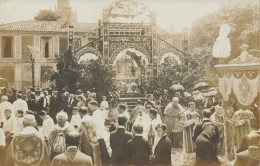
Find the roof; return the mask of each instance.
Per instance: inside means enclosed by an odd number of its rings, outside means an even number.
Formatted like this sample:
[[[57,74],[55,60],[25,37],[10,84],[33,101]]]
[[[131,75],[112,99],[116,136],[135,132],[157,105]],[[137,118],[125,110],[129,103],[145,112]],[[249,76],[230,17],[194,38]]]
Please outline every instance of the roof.
[[[18,21],[20,22],[16,22],[4,24],[0,25],[0,31],[19,31],[23,32],[27,31],[34,32],[68,32],[68,24],[58,21]],[[96,29],[97,31],[97,23],[87,23],[77,22],[73,22],[72,24],[74,27],[74,32],[90,33],[95,31]]]

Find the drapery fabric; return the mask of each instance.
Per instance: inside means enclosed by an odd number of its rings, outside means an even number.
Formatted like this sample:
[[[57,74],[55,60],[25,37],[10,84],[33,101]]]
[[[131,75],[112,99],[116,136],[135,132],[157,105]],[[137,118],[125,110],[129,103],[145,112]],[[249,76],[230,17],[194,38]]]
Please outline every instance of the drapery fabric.
[[[227,72],[223,73],[225,72],[221,73],[220,72],[219,80],[218,89],[222,96],[224,101],[228,101],[229,97],[230,93],[231,95],[232,87],[232,83],[233,77],[231,73]]]
[[[232,91],[236,97],[239,103],[245,106],[247,106],[253,103],[259,92],[260,86],[260,74],[256,71],[235,71],[231,72],[225,71],[226,72],[221,72],[219,75],[219,80],[218,89],[222,96],[224,101],[228,101],[230,95]]]
[[[246,73],[244,73],[241,78],[237,78],[235,75],[233,78],[233,91],[237,98],[240,104],[247,106],[251,104],[257,96],[258,95],[259,83],[259,74],[254,78],[248,78],[246,75]]]

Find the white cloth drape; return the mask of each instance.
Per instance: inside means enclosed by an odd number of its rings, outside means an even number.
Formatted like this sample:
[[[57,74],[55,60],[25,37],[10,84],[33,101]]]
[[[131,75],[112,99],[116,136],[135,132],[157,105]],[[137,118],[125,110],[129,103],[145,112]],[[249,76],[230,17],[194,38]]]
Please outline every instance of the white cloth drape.
[[[223,77],[219,77],[219,80],[218,89],[222,96],[224,101],[227,101],[229,98],[230,93],[231,95],[232,86],[232,82],[233,78],[232,74],[229,78],[226,73],[225,75],[224,73]]]
[[[258,77],[257,75],[254,79],[250,78],[252,79],[247,78],[245,74],[240,78],[237,78],[233,77],[233,91],[237,98],[240,104],[247,106],[253,103],[254,99],[256,98],[258,94],[259,84],[259,74],[258,72]]]

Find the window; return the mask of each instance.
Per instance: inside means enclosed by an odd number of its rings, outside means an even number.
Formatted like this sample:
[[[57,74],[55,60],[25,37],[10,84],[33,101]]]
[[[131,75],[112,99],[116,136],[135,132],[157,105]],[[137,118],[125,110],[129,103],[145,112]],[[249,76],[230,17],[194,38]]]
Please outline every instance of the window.
[[[45,42],[45,58],[49,58],[49,42]]]
[[[41,53],[44,58],[52,58],[52,56],[51,56],[53,52],[53,39],[50,37],[40,37],[40,43],[39,43],[35,45],[40,45],[40,47]]]
[[[1,40],[2,46],[2,57],[5,58],[12,58],[13,56],[13,43],[12,45],[13,38],[11,37],[2,37],[2,42]]]

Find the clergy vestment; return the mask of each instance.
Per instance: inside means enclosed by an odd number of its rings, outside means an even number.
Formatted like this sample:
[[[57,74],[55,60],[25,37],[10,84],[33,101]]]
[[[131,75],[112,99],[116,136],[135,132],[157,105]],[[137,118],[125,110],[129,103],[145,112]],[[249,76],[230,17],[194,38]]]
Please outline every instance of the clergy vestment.
[[[175,148],[180,147],[182,147],[183,137],[183,128],[180,124],[181,113],[185,112],[184,111],[184,108],[179,104],[175,106],[170,103],[169,103],[166,108],[164,113],[165,115],[164,119],[164,123],[165,123],[167,127],[166,132],[167,136],[170,137],[171,142],[173,147]]]
[[[70,126],[69,122],[66,122],[64,127],[62,127],[58,126],[58,124],[56,125],[50,134],[49,140],[50,152],[50,157],[51,161],[55,156],[64,152],[66,148],[65,141],[65,135],[70,132],[70,131],[74,129]]]
[[[48,152],[47,147],[45,143],[45,141],[41,134],[34,128],[30,126],[28,126],[23,129],[19,134],[15,135],[15,136],[8,149],[6,157],[6,165],[15,166],[22,166],[20,165],[27,166],[33,165],[36,166],[48,166],[50,165],[50,161],[48,157]]]
[[[190,153],[195,152],[195,145],[192,139],[193,133],[194,132],[193,130],[194,126],[200,122],[200,116],[197,112],[188,110],[187,111],[186,110],[182,116],[182,118],[184,125],[184,131],[183,135],[184,139],[184,148],[186,153]]]
[[[240,148],[242,141],[247,135],[250,131],[250,120],[255,118],[252,112],[248,110],[244,111],[243,110],[239,110],[235,112],[232,118],[232,120],[235,125],[235,134],[236,132],[235,139],[235,146],[238,148],[236,149],[240,149]]]

